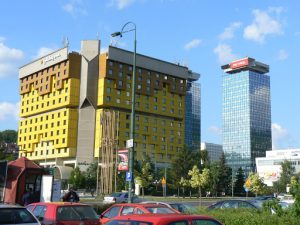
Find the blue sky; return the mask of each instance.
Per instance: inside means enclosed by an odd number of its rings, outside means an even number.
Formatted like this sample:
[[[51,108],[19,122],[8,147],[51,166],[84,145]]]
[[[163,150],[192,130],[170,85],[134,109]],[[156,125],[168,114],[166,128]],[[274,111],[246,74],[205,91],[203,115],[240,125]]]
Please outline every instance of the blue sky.
[[[61,47],[64,37],[68,38],[71,50],[76,51],[80,50],[80,40],[100,38],[103,51],[111,43],[119,47],[133,50],[133,33],[128,33],[121,39],[111,39],[110,34],[121,29],[124,24],[129,21],[135,22],[137,26],[137,51],[142,54],[185,65],[194,71],[201,74],[200,80],[202,91],[202,141],[217,143],[222,143],[221,134],[221,80],[222,72],[220,65],[242,57],[248,56],[270,65],[272,113],[272,124],[273,144],[274,148],[300,147],[300,98],[300,76],[299,72],[300,58],[300,22],[299,18],[300,2],[296,1],[260,0],[247,1],[185,0],[52,0],[36,1],[32,0],[22,1],[11,0],[1,2],[0,11],[0,130],[9,129],[18,129],[19,91],[18,68],[23,65],[44,54]]]

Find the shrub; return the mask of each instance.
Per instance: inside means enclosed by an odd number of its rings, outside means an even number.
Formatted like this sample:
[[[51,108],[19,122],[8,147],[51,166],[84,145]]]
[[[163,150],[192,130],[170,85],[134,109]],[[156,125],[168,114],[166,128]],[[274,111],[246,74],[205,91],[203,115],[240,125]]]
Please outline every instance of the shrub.
[[[299,225],[299,218],[293,217],[286,213],[285,213],[280,216],[276,215],[277,214],[272,215],[271,213],[263,211],[244,209],[236,209],[216,210],[208,211],[203,208],[197,208],[197,214],[207,215],[215,218],[221,222],[227,225],[271,225],[269,224],[276,225],[287,225],[285,224],[294,225]]]

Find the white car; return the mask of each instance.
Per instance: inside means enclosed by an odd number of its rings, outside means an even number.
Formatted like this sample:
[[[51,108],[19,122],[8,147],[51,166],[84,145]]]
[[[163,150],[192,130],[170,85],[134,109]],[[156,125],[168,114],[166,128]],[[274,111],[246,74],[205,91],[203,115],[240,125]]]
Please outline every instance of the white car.
[[[36,217],[29,212],[25,207],[13,205],[4,204],[0,204],[0,224],[9,225],[13,225],[11,224],[17,225],[15,224],[22,225],[41,225],[41,224]]]
[[[284,202],[289,204],[293,204],[295,200],[294,199],[292,195],[285,195],[281,198],[280,202]]]
[[[107,204],[112,203],[127,203],[128,201],[128,192],[116,192],[114,193],[113,193],[109,196],[105,196],[103,202],[103,203]],[[141,202],[141,200],[137,195],[133,194],[132,199],[132,203],[137,203]]]

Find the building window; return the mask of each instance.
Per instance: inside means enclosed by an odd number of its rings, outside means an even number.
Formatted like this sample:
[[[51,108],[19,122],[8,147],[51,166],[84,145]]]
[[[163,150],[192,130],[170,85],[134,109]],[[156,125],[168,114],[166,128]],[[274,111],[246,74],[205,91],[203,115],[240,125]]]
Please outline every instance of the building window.
[[[107,102],[110,102],[111,98],[110,96],[107,96],[106,99]]]
[[[120,104],[118,103],[120,103],[120,99],[118,98],[116,99],[116,103]]]

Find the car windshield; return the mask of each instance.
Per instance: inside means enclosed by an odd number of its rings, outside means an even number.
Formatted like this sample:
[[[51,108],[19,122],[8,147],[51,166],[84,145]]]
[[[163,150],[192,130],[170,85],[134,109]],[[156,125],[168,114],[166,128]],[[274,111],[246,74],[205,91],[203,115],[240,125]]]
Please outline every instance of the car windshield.
[[[176,213],[175,211],[169,208],[165,207],[145,207],[150,213],[157,214],[163,214]]]
[[[112,220],[107,223],[105,224],[108,225],[153,225],[153,223],[144,221],[126,220]]]
[[[36,219],[24,208],[1,208],[0,211],[0,224],[15,224],[34,223],[38,223]]]
[[[63,207],[59,207],[57,211],[57,220],[97,220],[98,218],[97,214],[96,213],[91,206],[63,206]]]

